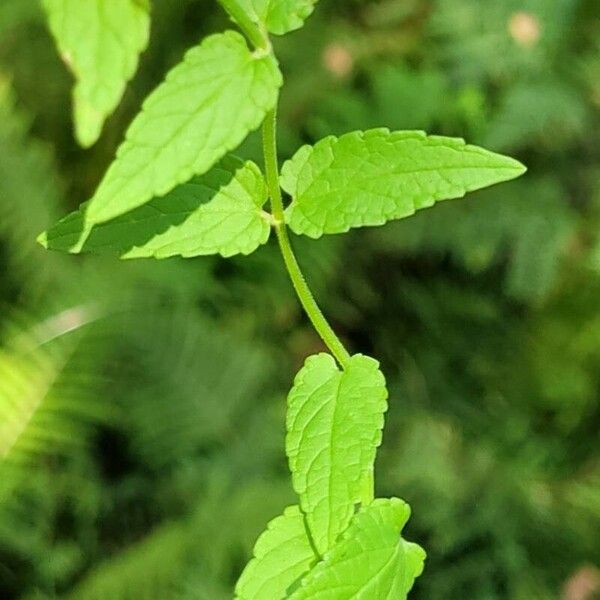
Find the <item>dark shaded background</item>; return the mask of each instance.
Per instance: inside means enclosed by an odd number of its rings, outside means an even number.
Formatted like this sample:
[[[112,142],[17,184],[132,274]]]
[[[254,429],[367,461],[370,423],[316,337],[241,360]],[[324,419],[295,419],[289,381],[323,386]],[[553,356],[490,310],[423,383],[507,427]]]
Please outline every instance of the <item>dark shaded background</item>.
[[[283,156],[327,134],[382,125],[459,136],[521,159],[530,169],[522,180],[438,206],[405,221],[315,241],[293,240],[319,301],[350,348],[380,358],[391,388],[390,409],[377,467],[377,493],[404,497],[414,508],[406,535],[428,549],[427,568],[410,597],[416,600],[587,600],[600,597],[600,311],[600,4],[595,0],[322,0],[304,30],[275,43],[288,82],[282,97],[280,143]],[[285,394],[305,356],[323,348],[297,305],[274,243],[247,258],[123,262],[50,254],[35,245],[35,235],[90,196],[143,98],[200,37],[228,26],[216,2],[154,0],[152,37],[138,73],[98,145],[85,153],[75,146],[70,128],[70,78],[58,57],[36,0],[1,0],[0,11],[0,599],[26,598],[226,600],[260,530],[293,499],[283,450]],[[258,139],[253,135],[237,154],[258,159]]]

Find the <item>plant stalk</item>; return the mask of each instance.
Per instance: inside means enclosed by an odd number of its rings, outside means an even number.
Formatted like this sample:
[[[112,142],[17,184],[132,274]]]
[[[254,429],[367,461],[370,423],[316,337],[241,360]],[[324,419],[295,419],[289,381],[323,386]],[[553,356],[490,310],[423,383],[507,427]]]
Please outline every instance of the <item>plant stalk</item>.
[[[256,49],[266,50],[269,46],[269,41],[268,37],[259,27],[256,23],[252,21],[244,9],[240,7],[237,0],[220,0],[220,2],[242,31],[250,40]]]
[[[279,182],[278,161],[276,139],[276,109],[272,109],[266,116],[262,127],[263,147],[265,170],[276,234],[285,265],[299,300],[316,331],[342,368],[346,367],[350,359],[350,355],[326,319],[318,305],[303,275],[292,248],[286,226],[282,196]]]

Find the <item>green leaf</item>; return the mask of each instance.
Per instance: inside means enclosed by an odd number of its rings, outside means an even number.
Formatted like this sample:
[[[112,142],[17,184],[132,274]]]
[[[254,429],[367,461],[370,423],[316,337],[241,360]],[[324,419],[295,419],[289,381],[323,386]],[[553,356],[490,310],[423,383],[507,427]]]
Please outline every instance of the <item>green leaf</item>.
[[[89,147],[98,140],[104,122],[121,100],[126,84],[136,71],[139,55],[148,43],[150,23],[149,6],[145,0],[78,0],[42,0],[48,16],[50,28],[64,61],[72,71],[76,79],[73,95],[75,126],[77,140],[83,147]]]
[[[155,198],[145,205],[105,223],[86,226],[84,220],[85,207],[69,215],[40,237],[39,241],[47,248],[74,253],[85,252],[116,254],[123,258],[138,258],[147,257],[164,258],[179,255],[186,257],[215,254],[227,257],[237,254],[249,254],[267,241],[270,232],[269,215],[261,209],[267,198],[266,184],[259,168],[251,161],[244,162],[228,155],[219,164],[206,174],[196,177],[161,197]]]
[[[116,159],[108,170],[97,191],[86,208],[85,220],[88,225],[104,222],[144,204],[155,196],[161,196],[193,176],[205,173],[228,151],[239,145],[249,132],[259,126],[267,111],[274,106],[282,80],[277,64],[272,56],[250,51],[243,37],[235,32],[228,32],[207,37],[201,45],[188,51],[183,62],[170,71],[165,80],[145,101],[142,110],[128,129],[125,140],[118,150]]]
[[[416,579],[423,571],[425,553],[420,546],[406,541],[398,535],[411,514],[409,506],[400,499],[376,499],[372,504],[361,509],[339,541],[325,557],[323,561],[318,564],[306,575],[300,587],[290,596],[290,600],[404,600]]]
[[[300,497],[300,505],[306,516],[308,526],[317,551],[322,554],[334,544],[340,533],[346,529],[358,502],[370,502],[373,493],[364,493],[368,482],[372,482],[375,454],[380,442],[387,395],[384,377],[374,359],[361,355],[352,356],[344,372],[338,369],[334,359],[328,353],[309,357],[297,375],[288,399],[286,448],[293,477],[294,488]]]
[[[291,31],[296,30],[302,27],[305,21],[312,13],[317,0],[239,0],[239,5],[250,18],[255,23],[260,27],[276,35],[282,35]]]
[[[303,514],[296,505],[285,509],[284,513],[269,523],[266,531],[258,538],[254,550],[254,557],[245,568],[236,586],[236,599],[241,600],[278,600],[286,598],[289,588],[305,574],[317,560],[307,536]]]
[[[295,233],[317,238],[326,233],[343,233],[354,227],[381,225],[389,220],[406,217],[441,200],[461,197],[468,192],[517,177],[525,171],[525,167],[516,160],[469,145],[460,139],[426,135],[420,131],[392,132],[384,128],[345,134],[339,138],[327,137],[313,146],[304,146],[282,168],[281,185],[292,197],[292,202],[286,211],[286,220]]]

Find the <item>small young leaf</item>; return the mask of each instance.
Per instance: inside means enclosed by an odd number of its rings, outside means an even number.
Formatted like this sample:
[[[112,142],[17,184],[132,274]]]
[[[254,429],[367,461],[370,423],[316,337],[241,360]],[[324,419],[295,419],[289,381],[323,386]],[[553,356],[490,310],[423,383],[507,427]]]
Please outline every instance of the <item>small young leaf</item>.
[[[224,258],[237,254],[248,254],[267,241],[270,231],[268,216],[261,208],[267,199],[266,184],[259,168],[251,161],[244,162],[228,155],[219,164],[206,174],[192,178],[188,183],[179,186],[163,197],[155,198],[145,205],[105,223],[87,227],[84,222],[84,208],[69,215],[40,237],[40,241],[46,248],[74,253],[87,252],[118,255],[122,258],[138,258],[147,257],[164,258],[177,255],[187,257],[220,253]]]
[[[282,515],[270,522],[266,530],[257,540],[254,550],[254,557],[245,568],[236,586],[236,600],[282,600],[287,597],[288,589],[308,571],[317,560],[307,536],[303,515],[297,506],[287,507]]]
[[[155,196],[161,196],[193,176],[205,173],[228,151],[236,147],[248,133],[259,125],[267,112],[274,106],[282,80],[277,64],[271,55],[250,52],[244,38],[236,32],[230,31],[208,37],[198,46],[188,51],[183,61],[168,74],[165,81],[145,100],[142,111],[134,120],[127,132],[126,139],[118,150],[116,159],[108,170],[97,191],[86,208],[85,221],[91,225],[106,221],[144,204]]]
[[[468,192],[517,177],[525,171],[525,167],[516,160],[469,145],[460,139],[426,135],[420,131],[392,132],[386,129],[376,129],[363,132],[353,132],[339,137],[327,137],[313,146],[304,146],[282,168],[281,185],[292,197],[292,202],[286,211],[286,220],[295,233],[317,238],[326,233],[343,233],[354,227],[380,225],[389,220],[406,217],[441,200],[462,197]]]
[[[333,358],[326,353],[309,357],[297,375],[288,399],[286,448],[292,473],[294,488],[300,497],[300,503],[317,550],[321,555],[334,544],[340,533],[346,529],[355,510],[355,505],[364,499],[365,481],[371,481],[376,449],[380,445],[387,394],[384,377],[374,359],[361,355],[352,356],[344,371],[338,369]]]
[[[377,499],[357,514],[339,542],[328,552],[323,561],[316,565],[305,577],[300,587],[290,596],[290,600],[404,600],[416,579],[423,571],[425,553],[420,546],[406,541],[399,535],[410,514],[410,507],[400,499]]]
[[[147,45],[150,25],[149,6],[146,0],[113,0],[109,2],[102,0],[42,0],[48,16],[50,28],[63,59],[75,76],[76,82],[73,92],[75,130],[78,143],[87,148],[97,141],[104,122],[120,101],[127,81],[133,76],[137,67],[139,54]]]
[[[239,4],[252,21],[261,27],[276,35],[281,35],[300,28],[303,26],[304,22],[312,13],[317,0],[239,0]]]

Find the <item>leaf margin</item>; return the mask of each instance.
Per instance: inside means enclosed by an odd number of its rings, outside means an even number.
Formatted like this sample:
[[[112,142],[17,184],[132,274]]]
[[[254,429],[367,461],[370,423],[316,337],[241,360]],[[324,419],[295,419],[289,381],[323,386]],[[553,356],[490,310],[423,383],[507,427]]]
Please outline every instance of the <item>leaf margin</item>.
[[[429,135],[420,130],[392,131],[384,127],[360,131],[352,131],[338,137],[331,135],[320,140],[313,145],[307,144],[298,149],[292,157],[283,164],[280,176],[280,184],[283,190],[291,196],[292,200],[285,210],[286,223],[294,233],[317,239],[326,234],[341,234],[355,228],[379,226],[389,221],[406,218],[423,208],[432,206],[440,201],[465,197],[467,193],[519,177],[527,170],[525,166],[514,158],[508,157],[465,142],[462,138],[433,135]],[[499,164],[495,166],[466,166],[450,167],[456,169],[474,169],[485,168],[510,171],[506,176],[498,177],[484,183],[469,184],[461,182],[452,184],[456,189],[448,195],[441,193],[439,198],[419,199],[419,204],[411,197],[412,209],[404,214],[394,214],[393,209],[389,215],[366,212],[360,213],[356,221],[352,222],[353,212],[348,212],[348,220],[342,225],[327,226],[327,220],[341,212],[338,205],[334,210],[326,206],[323,210],[323,200],[320,204],[312,197],[304,201],[304,205],[311,201],[313,210],[317,204],[321,210],[321,222],[317,222],[306,215],[303,209],[303,191],[298,191],[300,184],[305,188],[317,182],[326,191],[320,194],[331,193],[331,181],[324,177],[319,180],[322,175],[332,169],[332,165],[337,158],[335,151],[341,148],[345,152],[349,150],[343,145],[351,147],[357,152],[366,149],[368,143],[376,143],[378,137],[385,144],[393,144],[413,140],[424,143],[424,147],[446,144],[448,149],[470,152],[486,158],[497,160]],[[319,165],[319,155],[330,163],[325,166]],[[438,171],[440,170],[427,168],[422,170]],[[410,176],[411,172],[399,173]],[[397,204],[394,209],[401,212]]]

